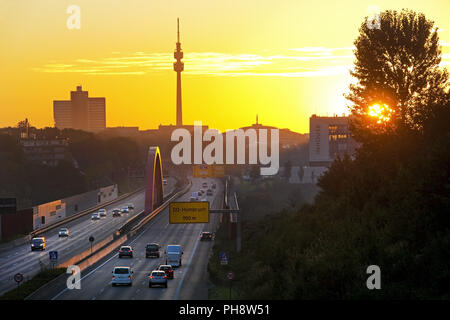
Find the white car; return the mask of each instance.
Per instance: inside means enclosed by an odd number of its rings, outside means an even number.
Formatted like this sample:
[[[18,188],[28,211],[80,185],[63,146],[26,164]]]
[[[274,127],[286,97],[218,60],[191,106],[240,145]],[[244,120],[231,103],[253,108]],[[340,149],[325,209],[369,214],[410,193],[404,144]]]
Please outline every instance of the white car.
[[[99,220],[100,218],[99,214],[96,212],[92,214],[91,219],[92,220]]]
[[[167,185],[167,180],[165,179],[163,179],[163,185]]]
[[[154,286],[155,285],[160,285],[165,287],[166,289],[167,287],[167,276],[164,270],[155,270],[153,271],[152,271],[149,277],[149,286],[150,288]]]
[[[122,206],[121,213],[129,213],[129,209],[128,206],[124,206],[123,208]]]
[[[67,228],[61,228],[59,231],[58,236],[61,237],[68,237],[69,235],[69,229]]]
[[[105,209],[99,209],[98,213],[99,213],[101,217],[106,217],[107,213]]]
[[[111,282],[112,286],[118,285],[118,284],[122,285],[123,284],[127,285],[132,286],[132,281],[133,275],[132,277],[133,272],[130,267],[123,266],[114,267],[114,268],[112,272],[112,280]]]

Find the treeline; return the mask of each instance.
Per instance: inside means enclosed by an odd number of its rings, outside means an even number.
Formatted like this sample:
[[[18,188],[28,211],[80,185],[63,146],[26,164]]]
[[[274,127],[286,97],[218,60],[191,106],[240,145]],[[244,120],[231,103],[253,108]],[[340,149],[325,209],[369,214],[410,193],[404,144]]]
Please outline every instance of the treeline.
[[[229,268],[235,272],[234,298],[254,299],[450,299],[450,101],[448,72],[439,68],[440,58],[439,39],[433,23],[420,14],[405,10],[401,12],[386,11],[381,14],[381,29],[369,29],[365,23],[361,25],[359,38],[355,41],[355,71],[351,74],[358,79],[358,83],[350,86],[351,92],[348,97],[354,104],[352,108],[351,133],[361,145],[353,158],[337,159],[317,184],[321,189],[313,205],[307,205],[298,210],[284,210],[284,214],[274,213],[256,222],[244,222],[242,234],[242,250],[239,254],[231,250]],[[366,284],[368,278],[367,269],[369,265],[378,265],[381,271],[381,289],[369,290]],[[213,279],[220,283],[222,271],[215,255],[210,262],[209,269]],[[228,248],[222,230],[218,235],[215,254]],[[240,207],[248,207],[252,203],[243,203]]]
[[[347,158],[336,161],[319,183],[321,190],[314,204],[293,212],[288,209],[267,216],[255,222],[245,221],[243,225],[242,253],[231,252],[229,268],[235,272],[236,277],[234,294],[243,299],[450,299],[450,270],[448,266],[450,259],[450,132],[448,124],[450,120],[450,104],[447,104],[434,125],[435,133],[428,136],[410,135],[387,140],[381,139],[372,145],[362,147],[354,160]],[[366,283],[369,276],[366,272],[368,265],[378,265],[381,270],[381,290],[368,290]],[[215,255],[209,264],[213,276],[221,276],[218,259]],[[248,208],[255,204],[255,196],[242,199],[241,208]]]
[[[69,129],[59,130],[55,128],[36,129],[32,127],[28,130],[37,137],[43,139],[66,138],[69,142],[69,157],[54,167],[42,165],[38,163],[27,161],[19,141],[20,129],[16,128],[1,129],[0,138],[0,194],[5,197],[16,197],[20,207],[26,207],[59,199],[76,194],[88,191],[92,189],[116,183],[127,185],[126,181],[129,168],[143,167],[145,160],[145,148],[140,146],[136,141],[125,137],[114,137],[104,138],[92,133]]]

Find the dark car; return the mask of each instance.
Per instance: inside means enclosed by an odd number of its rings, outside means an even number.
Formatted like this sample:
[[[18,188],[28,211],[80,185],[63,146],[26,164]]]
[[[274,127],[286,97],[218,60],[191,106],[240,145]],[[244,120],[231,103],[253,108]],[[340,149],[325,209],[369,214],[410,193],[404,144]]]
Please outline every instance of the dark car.
[[[207,196],[212,196],[213,194],[213,193],[212,189],[208,189],[207,192]]]
[[[39,237],[37,238],[33,238],[31,242],[31,251],[38,250],[45,250],[45,237]]]
[[[133,258],[133,251],[131,247],[132,246],[122,246],[119,251],[119,258],[122,258],[124,256],[128,256],[132,258]]]
[[[116,208],[115,208],[112,210],[113,212],[112,216],[115,217],[120,217],[122,216],[121,213],[120,209]]]
[[[216,189],[216,184],[212,184],[212,189]]]
[[[200,240],[202,241],[207,240],[212,240],[213,236],[214,235],[210,232],[202,232],[200,236]]]
[[[151,243],[146,245],[146,250],[145,254],[146,258],[152,257],[156,257],[159,258],[160,256],[160,245],[157,243]]]
[[[158,269],[158,270],[163,271],[164,271],[168,279],[172,279],[174,278],[173,269],[171,265],[160,265]]]

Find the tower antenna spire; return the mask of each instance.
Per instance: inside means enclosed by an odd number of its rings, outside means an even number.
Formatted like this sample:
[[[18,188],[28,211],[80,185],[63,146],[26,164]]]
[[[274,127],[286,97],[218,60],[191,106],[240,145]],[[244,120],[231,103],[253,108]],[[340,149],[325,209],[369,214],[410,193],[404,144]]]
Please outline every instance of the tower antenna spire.
[[[180,42],[180,38],[179,25],[179,18],[177,18],[177,40],[178,44]]]

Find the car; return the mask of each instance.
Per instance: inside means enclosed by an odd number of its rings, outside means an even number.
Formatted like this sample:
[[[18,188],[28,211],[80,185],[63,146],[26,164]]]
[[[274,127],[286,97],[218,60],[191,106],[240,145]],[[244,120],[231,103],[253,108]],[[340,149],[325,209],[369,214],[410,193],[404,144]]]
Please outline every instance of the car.
[[[203,182],[202,184],[202,188],[207,188],[208,185],[207,182]]]
[[[124,206],[123,208],[122,206],[121,213],[129,213],[129,209],[128,206]]]
[[[201,202],[205,202],[209,201],[205,198],[201,199]]]
[[[107,213],[108,212],[104,209],[99,209],[99,211],[98,212],[101,217],[106,217]]]
[[[69,235],[69,229],[67,228],[61,228],[58,233],[58,237],[68,237]]]
[[[214,189],[216,189],[216,184],[214,184],[216,183],[212,184],[211,188]]]
[[[166,179],[163,179],[163,185],[167,185],[168,183]]]
[[[193,197],[190,197],[190,202],[194,202],[197,201],[197,198]]]
[[[201,241],[208,240],[212,240],[213,236],[214,235],[210,232],[205,232],[207,231],[203,232],[200,235],[200,239]]]
[[[35,237],[37,238],[32,238],[31,243],[31,251],[38,250],[45,250],[45,237]]]
[[[115,217],[121,217],[121,212],[119,208],[115,208],[111,211],[113,212],[112,216]]]
[[[157,243],[150,243],[146,245],[145,254],[146,258],[153,257],[161,258],[160,257],[160,245]]]
[[[118,284],[122,285],[123,284],[127,285],[132,286],[132,282],[133,274],[134,273],[130,267],[122,266],[118,266],[114,268],[112,272],[112,280],[111,282],[112,286],[118,285]]]
[[[158,269],[159,270],[164,271],[168,279],[173,279],[174,277],[173,269],[171,265],[160,265]]]
[[[127,206],[129,210],[134,209],[134,204],[133,203],[129,203]]]
[[[160,270],[153,270],[149,276],[149,286],[150,288],[154,286],[155,285],[161,285],[167,288],[167,277],[165,272]]]
[[[96,212],[92,214],[91,219],[92,220],[99,220],[100,218],[99,214]]]
[[[207,192],[207,196],[212,196],[213,194],[213,193],[212,189],[208,189]]]
[[[124,256],[128,256],[132,258],[133,258],[133,250],[131,246],[121,246],[121,247],[119,251],[119,258],[122,258]]]

